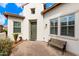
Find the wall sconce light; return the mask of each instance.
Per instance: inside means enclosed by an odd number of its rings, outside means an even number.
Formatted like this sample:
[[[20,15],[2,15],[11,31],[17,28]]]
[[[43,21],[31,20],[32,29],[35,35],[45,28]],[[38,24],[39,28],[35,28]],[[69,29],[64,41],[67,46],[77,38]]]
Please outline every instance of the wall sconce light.
[[[47,26],[47,24],[45,24],[45,29]]]

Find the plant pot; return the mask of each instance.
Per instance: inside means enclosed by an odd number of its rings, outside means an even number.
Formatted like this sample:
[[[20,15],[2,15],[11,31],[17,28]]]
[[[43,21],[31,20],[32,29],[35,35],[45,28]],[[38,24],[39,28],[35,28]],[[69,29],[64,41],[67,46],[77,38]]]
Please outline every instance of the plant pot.
[[[16,44],[17,42],[18,34],[14,34],[14,38]]]
[[[22,37],[19,37],[20,40],[18,41],[22,41],[23,40]]]

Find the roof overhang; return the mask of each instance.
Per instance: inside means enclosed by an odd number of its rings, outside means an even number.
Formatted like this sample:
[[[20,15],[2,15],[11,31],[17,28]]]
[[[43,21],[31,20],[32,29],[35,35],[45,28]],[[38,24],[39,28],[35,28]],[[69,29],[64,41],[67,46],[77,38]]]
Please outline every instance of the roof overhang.
[[[24,19],[26,17],[19,15],[14,14],[6,12],[5,11],[4,15],[7,16],[19,18]]]
[[[20,7],[25,8],[23,7],[29,4],[30,3],[26,3],[24,4]]]
[[[64,3],[55,3],[54,5],[47,9],[44,9],[42,12],[43,15],[50,11],[51,10],[52,10],[58,6]]]
[[[0,24],[1,27],[4,27],[2,26],[4,25]]]

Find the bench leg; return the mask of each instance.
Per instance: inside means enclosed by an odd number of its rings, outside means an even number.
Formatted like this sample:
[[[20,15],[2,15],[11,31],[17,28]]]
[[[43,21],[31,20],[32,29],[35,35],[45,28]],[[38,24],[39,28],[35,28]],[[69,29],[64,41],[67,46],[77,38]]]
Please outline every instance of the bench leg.
[[[62,51],[62,55],[66,54],[65,53],[65,51]]]
[[[62,51],[62,55],[65,55],[66,49],[65,51],[65,47]]]

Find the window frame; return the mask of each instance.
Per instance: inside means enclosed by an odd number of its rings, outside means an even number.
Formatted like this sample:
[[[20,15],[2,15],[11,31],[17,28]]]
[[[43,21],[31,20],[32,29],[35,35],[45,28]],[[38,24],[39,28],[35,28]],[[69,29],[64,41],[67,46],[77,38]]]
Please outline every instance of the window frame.
[[[50,30],[50,34],[58,35],[58,17],[56,18],[50,19]],[[54,25],[51,25],[51,21],[53,20]],[[52,29],[51,28],[54,28],[54,32],[52,34]],[[56,24],[57,21],[57,26]]]
[[[35,14],[35,8],[31,8],[30,11],[31,9],[31,14]]]
[[[64,36],[75,37],[75,17],[75,13],[70,13],[72,14],[65,15],[60,17],[60,35]],[[67,17],[67,25],[64,26],[61,25],[61,17]],[[66,30],[67,34],[68,35],[63,35],[61,34],[62,30],[61,32],[61,27],[65,27],[66,26],[67,28],[67,32]],[[69,17],[73,15],[74,16],[74,20],[73,18],[74,24],[73,25],[69,25]],[[74,31],[73,29],[73,35],[69,35],[69,27],[70,27],[73,26],[74,28],[73,27]]]
[[[13,33],[21,33],[21,26],[21,22],[17,21],[13,21]],[[16,27],[14,23],[19,23],[20,24],[18,28],[18,24]],[[20,29],[19,31],[15,30],[17,29]]]

